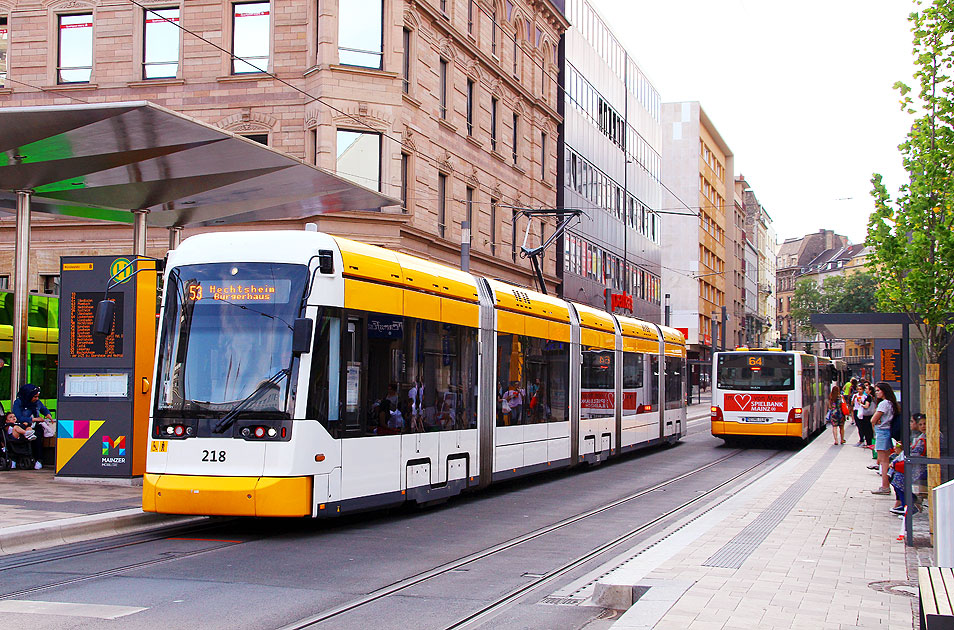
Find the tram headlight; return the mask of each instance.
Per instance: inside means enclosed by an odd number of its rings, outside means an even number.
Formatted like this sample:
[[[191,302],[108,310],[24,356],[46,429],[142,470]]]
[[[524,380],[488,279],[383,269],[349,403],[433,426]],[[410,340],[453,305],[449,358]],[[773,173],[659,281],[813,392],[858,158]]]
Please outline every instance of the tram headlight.
[[[174,434],[175,428],[171,425],[166,427],[166,433],[170,435]]]
[[[185,428],[181,425],[175,425],[174,429],[174,433],[177,437],[181,437],[185,432]]]
[[[269,437],[274,437],[278,434],[276,429],[272,427],[273,428],[269,428],[267,432]]]
[[[251,434],[251,430],[247,427],[246,427],[241,430],[241,435],[246,438],[250,436]]]
[[[263,438],[265,435],[265,428],[260,426],[259,427],[255,427],[254,432],[254,436],[257,438]]]

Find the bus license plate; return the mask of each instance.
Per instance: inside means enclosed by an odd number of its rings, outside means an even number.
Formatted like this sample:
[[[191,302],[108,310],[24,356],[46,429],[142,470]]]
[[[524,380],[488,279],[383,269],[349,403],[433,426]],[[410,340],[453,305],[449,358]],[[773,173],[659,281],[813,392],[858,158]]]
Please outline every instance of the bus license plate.
[[[772,419],[768,417],[743,417],[743,422],[756,423],[768,423],[772,421]]]

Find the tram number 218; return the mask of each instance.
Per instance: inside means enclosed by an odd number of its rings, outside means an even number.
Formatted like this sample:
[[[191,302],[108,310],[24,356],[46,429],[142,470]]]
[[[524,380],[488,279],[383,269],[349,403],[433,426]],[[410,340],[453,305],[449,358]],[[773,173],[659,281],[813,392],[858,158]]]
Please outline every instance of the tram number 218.
[[[222,450],[218,451],[210,450],[203,450],[202,462],[224,462],[226,459],[226,451]]]

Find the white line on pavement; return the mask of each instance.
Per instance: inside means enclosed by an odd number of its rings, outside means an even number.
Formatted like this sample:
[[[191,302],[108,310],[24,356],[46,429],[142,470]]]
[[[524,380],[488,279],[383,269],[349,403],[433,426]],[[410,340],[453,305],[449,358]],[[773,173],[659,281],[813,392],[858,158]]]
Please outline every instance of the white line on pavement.
[[[0,612],[24,614],[37,614],[106,619],[115,619],[140,612],[148,608],[100,604],[21,600],[0,600]]]

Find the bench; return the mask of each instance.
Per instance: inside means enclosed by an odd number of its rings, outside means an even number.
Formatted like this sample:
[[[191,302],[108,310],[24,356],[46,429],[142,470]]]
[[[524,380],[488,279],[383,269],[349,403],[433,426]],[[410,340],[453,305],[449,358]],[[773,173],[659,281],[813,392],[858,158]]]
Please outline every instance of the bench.
[[[920,600],[920,630],[954,630],[954,569],[943,567],[918,567],[918,577]]]

